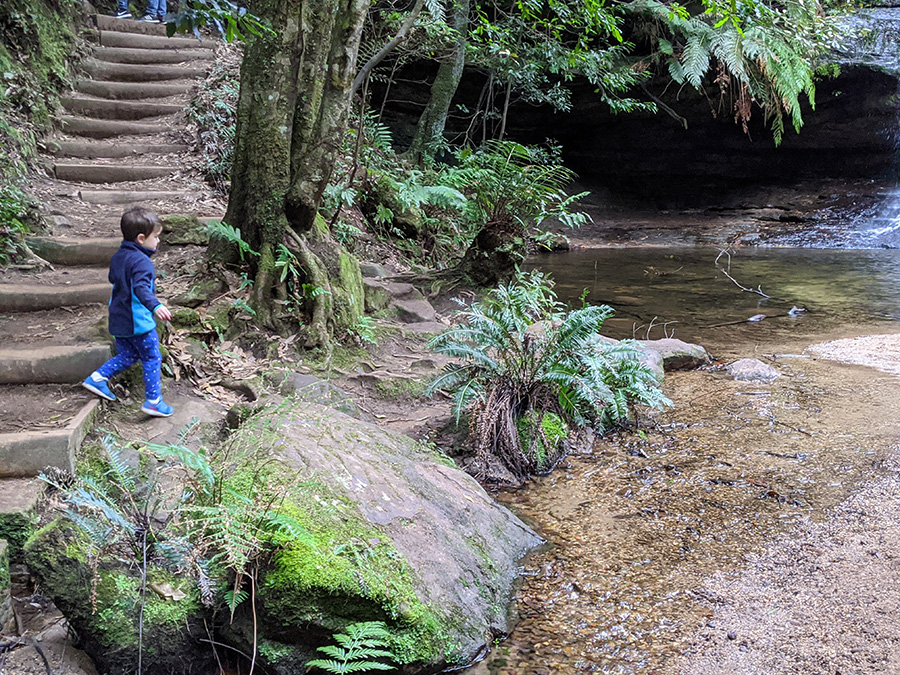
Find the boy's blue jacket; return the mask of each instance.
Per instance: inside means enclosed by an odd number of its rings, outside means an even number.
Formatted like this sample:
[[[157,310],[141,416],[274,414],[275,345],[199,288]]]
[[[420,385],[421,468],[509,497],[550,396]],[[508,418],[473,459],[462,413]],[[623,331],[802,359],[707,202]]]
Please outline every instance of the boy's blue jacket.
[[[110,263],[109,280],[113,286],[109,307],[109,333],[115,337],[131,337],[147,333],[157,328],[153,313],[161,304],[155,295],[155,269],[150,257],[156,252],[131,241],[123,241],[120,248],[113,256]]]

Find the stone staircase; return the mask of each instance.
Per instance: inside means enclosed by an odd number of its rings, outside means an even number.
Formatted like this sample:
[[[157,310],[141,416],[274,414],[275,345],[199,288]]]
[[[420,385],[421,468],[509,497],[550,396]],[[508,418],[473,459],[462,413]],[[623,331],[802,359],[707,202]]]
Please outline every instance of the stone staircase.
[[[214,58],[214,41],[165,37],[165,26],[97,16],[92,34],[93,54],[81,64],[73,91],[62,98],[55,137],[46,142],[47,175],[33,179],[30,189],[51,213],[54,224],[48,236],[30,236],[27,241],[34,252],[52,265],[31,270],[11,269],[0,271],[0,540],[8,540],[13,558],[21,544],[21,528],[27,525],[43,490],[35,476],[48,465],[73,470],[74,457],[101,404],[80,388],[79,382],[110,356],[111,339],[106,331],[106,305],[110,291],[105,267],[121,241],[117,223],[122,211],[136,204],[160,213],[220,217],[225,206],[205,187],[192,166],[184,113],[192,92]]]

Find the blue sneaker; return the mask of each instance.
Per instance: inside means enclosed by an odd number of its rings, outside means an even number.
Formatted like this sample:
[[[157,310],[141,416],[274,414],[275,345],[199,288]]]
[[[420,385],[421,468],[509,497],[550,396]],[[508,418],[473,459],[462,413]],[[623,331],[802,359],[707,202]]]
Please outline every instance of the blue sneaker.
[[[104,379],[95,373],[93,373],[82,382],[82,386],[89,391],[100,397],[110,401],[117,401],[116,397],[109,388],[107,380]]]
[[[145,401],[141,408],[143,412],[151,416],[158,417],[168,417],[173,414],[174,410],[171,406],[167,405],[161,397],[154,402],[145,399]]]

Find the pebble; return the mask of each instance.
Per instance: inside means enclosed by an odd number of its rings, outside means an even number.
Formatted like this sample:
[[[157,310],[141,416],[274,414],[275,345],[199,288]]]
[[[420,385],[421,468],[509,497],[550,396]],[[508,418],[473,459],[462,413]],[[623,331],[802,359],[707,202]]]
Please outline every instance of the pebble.
[[[730,640],[735,640],[737,637],[737,633],[736,633],[732,631],[727,633],[727,639]]]

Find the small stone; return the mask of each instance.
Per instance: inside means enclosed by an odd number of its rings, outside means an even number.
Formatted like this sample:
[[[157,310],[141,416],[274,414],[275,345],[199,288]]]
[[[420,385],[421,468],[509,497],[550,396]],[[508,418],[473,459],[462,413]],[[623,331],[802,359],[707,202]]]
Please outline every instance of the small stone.
[[[737,633],[732,631],[727,633],[727,636],[726,636],[728,640],[735,640],[737,637]]]
[[[773,367],[757,359],[741,359],[728,365],[726,369],[729,375],[736,381],[743,381],[769,383],[773,382],[782,375]]]
[[[367,278],[382,278],[390,276],[388,270],[381,265],[374,263],[360,263],[359,267],[362,277]]]

